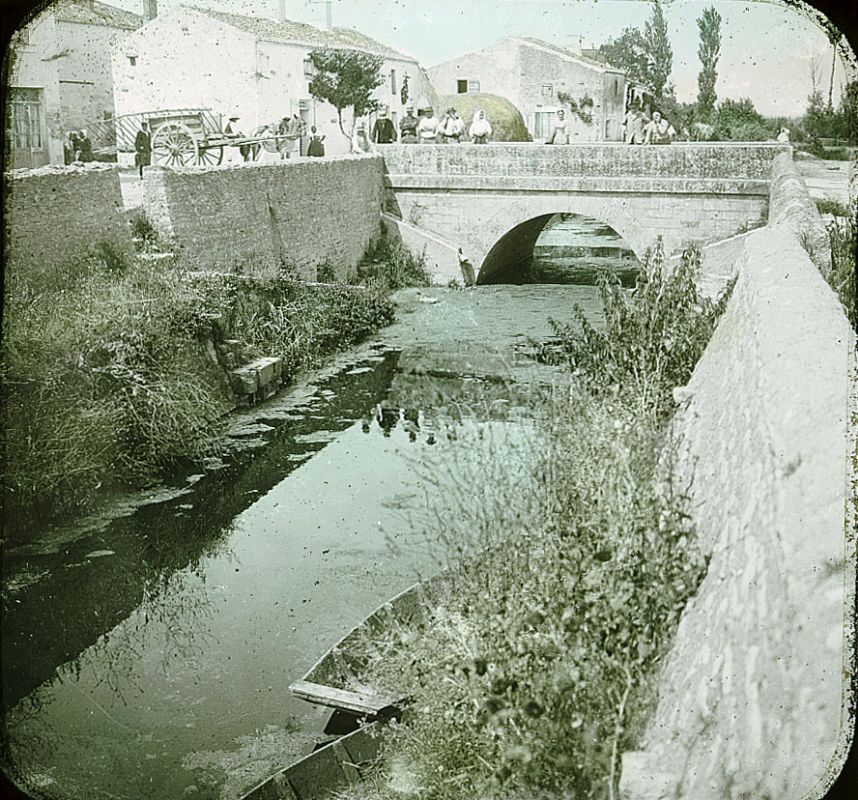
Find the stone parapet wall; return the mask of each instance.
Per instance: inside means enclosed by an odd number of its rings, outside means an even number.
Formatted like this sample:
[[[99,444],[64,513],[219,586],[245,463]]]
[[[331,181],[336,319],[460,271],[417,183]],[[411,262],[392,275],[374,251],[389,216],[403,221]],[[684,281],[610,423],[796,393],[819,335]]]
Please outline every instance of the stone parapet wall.
[[[831,269],[831,253],[829,237],[814,200],[809,194],[805,181],[798,172],[793,161],[791,153],[781,153],[775,159],[772,166],[769,215],[769,225],[788,232],[797,237],[823,275],[827,276]]]
[[[342,278],[357,265],[368,245],[379,233],[382,196],[382,160],[376,156],[361,155],[290,161],[275,165],[175,169],[151,167],[144,172],[144,202],[146,213],[160,232],[172,242],[181,264],[198,269],[226,270],[240,268],[251,274],[274,274],[282,267],[306,279],[315,280],[318,267],[329,263]]]
[[[848,750],[851,724],[848,715],[855,577],[852,493],[854,489],[854,335],[836,298],[793,234],[775,226],[748,234],[738,261],[738,279],[727,309],[686,390],[674,425],[680,444],[679,474],[686,485],[691,480],[692,517],[711,562],[701,587],[684,612],[664,670],[659,704],[645,736],[644,751],[624,756],[621,795],[628,800],[663,797],[714,800],[767,797],[788,800],[821,796],[836,776]]]
[[[35,170],[18,170],[4,175],[5,187],[4,217],[6,244],[6,264],[8,270],[49,270],[86,255],[105,241],[124,250],[131,250],[131,238],[123,207],[118,168],[93,163],[85,166],[47,167]]]
[[[378,147],[390,175],[509,176],[525,176],[611,178],[670,178],[748,180],[768,181],[775,156],[791,151],[789,145],[766,143],[686,143],[656,146],[631,146],[619,143],[585,143],[560,146],[507,143],[484,145],[382,145]]]

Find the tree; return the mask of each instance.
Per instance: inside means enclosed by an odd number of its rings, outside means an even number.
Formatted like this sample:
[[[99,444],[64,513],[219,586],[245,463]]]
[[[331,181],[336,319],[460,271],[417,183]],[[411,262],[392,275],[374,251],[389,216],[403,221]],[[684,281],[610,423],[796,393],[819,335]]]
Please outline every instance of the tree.
[[[828,109],[833,111],[833,91],[837,51],[838,45],[842,37],[841,32],[829,22],[826,26],[826,34],[832,46],[832,58],[830,74],[830,78],[828,96]]]
[[[629,27],[624,30],[621,36],[600,46],[599,50],[606,58],[609,64],[625,72],[628,77],[635,81],[647,86],[651,85],[647,44],[641,31],[637,28]]]
[[[709,121],[713,113],[717,97],[715,89],[717,78],[717,65],[720,54],[721,40],[721,17],[714,7],[705,8],[697,22],[700,34],[700,41],[698,53],[701,63],[701,70],[698,76],[698,116],[704,121]]]
[[[317,100],[328,102],[337,109],[339,129],[351,141],[356,119],[378,108],[378,101],[372,97],[373,91],[385,81],[380,71],[383,61],[383,57],[359,51],[319,48],[310,52],[309,57],[314,73],[309,85],[310,94]],[[344,127],[343,113],[348,108],[352,109],[352,129],[347,133]]]
[[[672,69],[672,51],[668,37],[666,22],[660,1],[656,0],[650,19],[645,24],[643,37],[646,45],[646,51],[649,63],[649,76],[655,99],[660,100],[666,92],[668,80]]]
[[[842,93],[840,114],[843,137],[852,145],[858,144],[858,80],[851,80],[844,88]]]

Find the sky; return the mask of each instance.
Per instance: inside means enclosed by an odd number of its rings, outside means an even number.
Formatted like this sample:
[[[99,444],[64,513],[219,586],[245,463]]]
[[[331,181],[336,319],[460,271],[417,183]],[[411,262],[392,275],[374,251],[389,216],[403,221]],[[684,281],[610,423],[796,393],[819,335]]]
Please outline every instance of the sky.
[[[599,45],[631,26],[642,28],[651,11],[648,0],[332,0],[333,25],[353,28],[415,57],[427,67],[492,44],[510,35],[531,36],[575,50]],[[697,19],[705,7],[713,4],[722,16],[722,52],[716,89],[719,99],[750,97],[761,114],[776,116],[798,116],[804,112],[815,63],[819,88],[827,95],[833,53],[823,30],[813,20],[778,0],[673,0],[664,4],[673,54],[673,79],[678,99],[685,102],[696,100],[699,65]],[[279,0],[157,0],[160,14],[183,3],[243,14],[277,17]],[[325,12],[323,3],[313,0],[285,0],[288,18],[322,26]],[[836,58],[835,103],[846,72],[842,58]],[[140,13],[143,0],[106,0],[112,4]]]

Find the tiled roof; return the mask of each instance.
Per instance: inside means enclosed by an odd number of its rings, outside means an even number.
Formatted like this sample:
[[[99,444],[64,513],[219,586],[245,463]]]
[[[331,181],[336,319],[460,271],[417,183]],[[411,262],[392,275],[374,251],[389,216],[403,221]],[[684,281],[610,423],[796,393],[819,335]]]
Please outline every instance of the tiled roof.
[[[402,60],[415,61],[412,57],[395,50],[353,29],[336,27],[330,31],[317,28],[309,24],[292,21],[277,21],[269,19],[214,11],[202,8],[192,7],[196,11],[202,13],[255,36],[259,40],[290,43],[297,42],[319,47],[345,48],[362,50]]]
[[[623,71],[609,64],[579,53],[571,51],[553,44],[531,37],[514,37],[521,41],[544,48],[564,57],[573,59],[602,72],[608,71],[615,72],[621,72]]]
[[[60,21],[103,26],[133,30],[141,26],[143,20],[141,16],[110,5],[93,0],[89,2],[85,0],[65,0],[56,6],[55,10],[56,18]]]

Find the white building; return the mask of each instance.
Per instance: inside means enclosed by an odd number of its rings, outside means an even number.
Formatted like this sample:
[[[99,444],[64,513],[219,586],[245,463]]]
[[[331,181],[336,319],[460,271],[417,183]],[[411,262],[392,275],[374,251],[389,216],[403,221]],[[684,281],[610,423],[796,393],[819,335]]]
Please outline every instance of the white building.
[[[534,141],[544,141],[550,133],[555,112],[562,107],[569,109],[571,104],[561,102],[559,95],[569,96],[581,113],[571,113],[569,130],[572,141],[618,141],[622,139],[622,122],[625,110],[626,80],[624,73],[610,65],[537,39],[526,37],[508,37],[493,46],[466,54],[429,68],[428,73],[437,91],[442,95],[487,92],[505,97],[518,108]]]
[[[142,23],[142,17],[94,0],[57,0],[22,27],[10,43],[8,112],[9,116],[6,131],[7,165],[13,168],[36,167],[49,163],[63,163],[63,132],[85,128],[114,114],[110,58],[111,47]]]
[[[313,100],[308,89],[312,75],[308,54],[317,47],[358,50],[382,56],[384,83],[374,92],[377,99],[389,108],[395,123],[406,106],[428,102],[432,95],[428,78],[416,60],[349,28],[323,30],[304,23],[245,16],[182,6],[145,24],[114,48],[112,61],[117,115],[148,112],[162,109],[207,108],[225,120],[234,115],[239,117],[238,129],[248,135],[258,127],[297,113],[324,136],[327,154],[347,153],[350,144],[338,129],[336,108]],[[403,82],[407,80],[408,98],[403,102]],[[345,126],[348,131],[352,120],[345,119]]]

